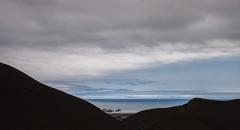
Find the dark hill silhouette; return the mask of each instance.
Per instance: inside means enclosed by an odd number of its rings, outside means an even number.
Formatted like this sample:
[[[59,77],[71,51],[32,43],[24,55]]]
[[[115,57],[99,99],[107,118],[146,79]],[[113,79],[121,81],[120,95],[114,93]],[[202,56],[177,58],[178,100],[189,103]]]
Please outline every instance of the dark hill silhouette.
[[[195,98],[188,102],[187,104],[180,106],[168,108],[162,108],[147,110],[138,113],[134,115],[129,117],[123,121],[123,125],[122,128],[126,130],[240,130],[240,100],[220,101],[209,100],[205,99]]]
[[[3,130],[240,130],[240,100],[218,101],[196,98],[183,105],[169,108],[161,108],[142,111],[127,118],[120,123],[120,122],[102,111],[93,105],[83,100],[47,86],[38,82],[25,74],[10,66],[0,63],[0,129]]]
[[[23,73],[14,68],[4,64],[0,63],[0,129],[3,130],[116,130],[118,126],[119,122],[115,119],[109,115],[105,113],[98,108],[91,104],[83,100],[60,91],[40,83]]]

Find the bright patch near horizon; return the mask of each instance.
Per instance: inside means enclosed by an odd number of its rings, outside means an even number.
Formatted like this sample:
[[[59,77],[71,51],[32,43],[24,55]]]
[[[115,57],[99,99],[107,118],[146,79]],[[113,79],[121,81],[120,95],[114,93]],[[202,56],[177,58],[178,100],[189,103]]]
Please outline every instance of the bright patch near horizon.
[[[139,46],[122,50],[115,51],[111,50],[104,50],[100,48],[66,48],[62,50],[55,52],[51,52],[43,50],[31,50],[24,48],[18,48],[13,52],[10,51],[11,48],[4,48],[0,50],[3,52],[5,51],[4,55],[1,55],[0,58],[5,62],[21,69],[37,78],[41,80],[58,80],[75,77],[90,77],[103,76],[113,72],[124,71],[134,69],[148,68],[155,67],[161,65],[169,64],[184,61],[203,59],[206,59],[224,56],[239,55],[240,53],[240,48],[239,46],[240,42],[217,41],[213,41],[203,45],[190,45],[182,43],[178,43],[173,45],[168,43],[153,47]]]

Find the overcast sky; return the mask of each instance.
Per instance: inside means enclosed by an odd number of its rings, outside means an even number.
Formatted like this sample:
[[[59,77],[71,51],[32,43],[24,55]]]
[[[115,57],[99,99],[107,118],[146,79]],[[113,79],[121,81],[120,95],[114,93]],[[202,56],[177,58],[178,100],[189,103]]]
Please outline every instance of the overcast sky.
[[[40,81],[62,90],[81,97],[88,98],[117,98],[113,96],[118,94],[128,98],[183,98],[195,96],[216,97],[234,98],[240,96],[240,49],[240,0],[0,0],[0,61],[12,65],[30,75]]]

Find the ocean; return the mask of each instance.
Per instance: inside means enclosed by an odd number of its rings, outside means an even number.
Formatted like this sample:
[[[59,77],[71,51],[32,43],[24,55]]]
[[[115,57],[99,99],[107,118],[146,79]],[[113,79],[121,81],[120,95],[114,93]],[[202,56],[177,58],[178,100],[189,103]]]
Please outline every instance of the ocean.
[[[121,110],[120,113],[135,113],[144,110],[156,108],[165,108],[180,105],[187,103],[190,100],[186,99],[87,99],[87,101],[88,101],[101,109],[110,110]]]

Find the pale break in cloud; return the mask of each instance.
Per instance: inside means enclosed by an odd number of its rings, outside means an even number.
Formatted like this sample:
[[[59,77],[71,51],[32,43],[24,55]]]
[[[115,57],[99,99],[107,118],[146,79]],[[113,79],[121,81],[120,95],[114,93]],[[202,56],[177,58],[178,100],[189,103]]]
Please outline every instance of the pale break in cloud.
[[[175,43],[173,47],[171,43],[162,44],[152,47],[140,46],[134,47],[118,50],[105,50],[101,48],[94,47],[88,48],[63,48],[59,50],[53,52],[45,50],[40,50],[25,48],[1,48],[1,52],[4,52],[0,57],[2,61],[13,65],[25,71],[39,79],[52,80],[62,79],[75,77],[98,76],[103,76],[115,72],[125,70],[138,69],[151,67],[184,61],[200,59],[206,59],[223,56],[236,55],[240,54],[239,42],[232,43],[227,41],[213,41],[204,45],[192,44],[190,45],[182,43]]]

